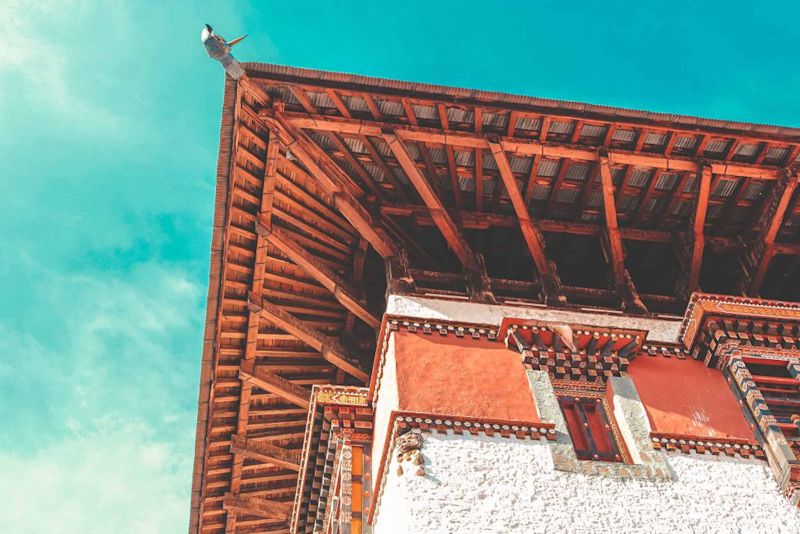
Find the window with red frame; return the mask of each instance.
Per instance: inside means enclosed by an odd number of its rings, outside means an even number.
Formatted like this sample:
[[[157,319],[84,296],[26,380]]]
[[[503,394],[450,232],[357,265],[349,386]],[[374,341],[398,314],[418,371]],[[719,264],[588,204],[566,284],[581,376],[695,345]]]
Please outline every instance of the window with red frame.
[[[601,397],[564,394],[558,396],[559,403],[567,425],[578,459],[614,462],[624,462],[622,454],[616,438],[614,424],[606,410],[606,406]]]

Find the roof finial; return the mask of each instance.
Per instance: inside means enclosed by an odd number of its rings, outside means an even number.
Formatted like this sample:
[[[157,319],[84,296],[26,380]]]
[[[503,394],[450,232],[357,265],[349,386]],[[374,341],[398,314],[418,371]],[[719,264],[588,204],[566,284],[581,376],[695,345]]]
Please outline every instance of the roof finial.
[[[206,24],[201,33],[201,40],[209,56],[214,59],[220,62],[231,77],[237,80],[243,76],[245,72],[238,61],[231,55],[231,48],[236,44],[242,41],[247,35],[242,36],[229,42],[222,37],[214,33],[213,29],[210,25]]]

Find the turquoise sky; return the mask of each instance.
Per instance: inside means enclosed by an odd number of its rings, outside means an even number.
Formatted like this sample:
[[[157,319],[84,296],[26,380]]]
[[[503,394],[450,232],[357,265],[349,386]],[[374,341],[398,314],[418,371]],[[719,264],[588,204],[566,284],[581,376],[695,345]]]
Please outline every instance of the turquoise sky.
[[[499,4],[484,2],[401,2],[385,8],[381,2],[162,2],[0,1],[3,35],[0,50],[0,422],[0,533],[184,533],[187,526],[200,353],[205,302],[223,74],[220,66],[207,58],[198,38],[206,21],[227,37],[251,34],[237,49],[237,58],[678,113],[800,126],[799,2],[591,2],[535,1]]]

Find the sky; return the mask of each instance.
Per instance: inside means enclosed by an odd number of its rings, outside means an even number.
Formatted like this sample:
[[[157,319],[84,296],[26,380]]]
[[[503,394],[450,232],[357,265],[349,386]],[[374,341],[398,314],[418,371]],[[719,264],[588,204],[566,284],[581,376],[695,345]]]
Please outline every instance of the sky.
[[[170,533],[187,531],[201,345],[208,278],[215,173],[223,87],[223,70],[205,55],[198,36],[206,21],[227,38],[250,34],[235,50],[238,60],[265,62],[717,118],[800,126],[800,70],[798,60],[800,2],[728,1],[615,2],[577,1],[477,2],[185,2],[0,0],[3,35],[0,47],[0,422],[0,533]]]

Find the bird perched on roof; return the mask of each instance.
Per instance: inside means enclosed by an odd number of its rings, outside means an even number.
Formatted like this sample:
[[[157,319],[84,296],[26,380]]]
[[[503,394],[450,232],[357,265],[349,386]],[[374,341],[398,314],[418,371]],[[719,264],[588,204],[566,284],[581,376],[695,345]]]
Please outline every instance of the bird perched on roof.
[[[574,340],[574,334],[572,329],[569,325],[565,324],[557,324],[551,326],[551,330],[556,334],[557,334],[565,346],[572,352],[577,352]]]
[[[244,74],[244,70],[236,59],[231,55],[231,48],[235,45],[243,40],[247,35],[239,37],[231,41],[227,41],[222,37],[214,33],[213,29],[210,25],[206,24],[201,33],[201,40],[209,56],[214,59],[220,62],[231,77],[238,80]]]

